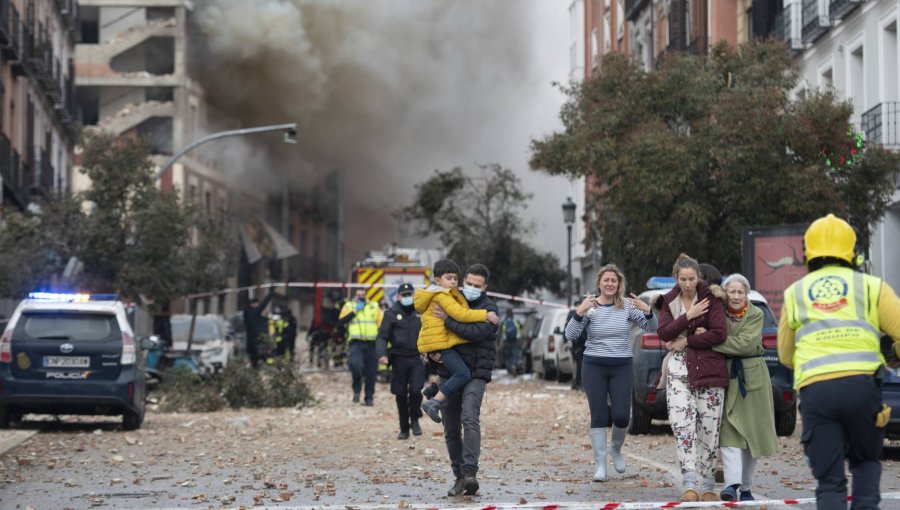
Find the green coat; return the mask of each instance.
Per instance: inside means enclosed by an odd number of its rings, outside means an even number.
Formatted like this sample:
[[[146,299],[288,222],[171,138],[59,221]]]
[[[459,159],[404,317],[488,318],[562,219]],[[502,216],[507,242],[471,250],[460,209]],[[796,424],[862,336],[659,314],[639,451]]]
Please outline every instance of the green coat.
[[[749,449],[753,458],[757,458],[774,454],[777,448],[772,389],[768,370],[763,357],[762,332],[763,312],[751,303],[744,317],[739,321],[734,321],[726,316],[727,330],[727,337],[724,343],[714,347],[715,351],[722,353],[729,357],[742,357],[747,394],[745,398],[740,393],[738,379],[730,376],[734,359],[727,359],[729,378],[720,432],[720,446]]]

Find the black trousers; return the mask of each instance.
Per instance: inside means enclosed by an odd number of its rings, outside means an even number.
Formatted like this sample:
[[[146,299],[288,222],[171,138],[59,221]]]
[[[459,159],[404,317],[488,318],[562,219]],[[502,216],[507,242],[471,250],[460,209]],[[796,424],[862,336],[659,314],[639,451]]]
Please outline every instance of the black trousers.
[[[348,363],[352,378],[352,387],[354,395],[358,395],[362,389],[363,381],[365,382],[364,402],[372,402],[374,395],[377,370],[377,359],[375,341],[371,341],[351,340],[349,347],[349,356]]]
[[[399,418],[400,430],[404,432],[408,432],[412,421],[422,417],[421,405],[423,396],[421,392],[426,378],[425,364],[417,354],[413,356],[391,356],[391,368],[392,372],[391,387],[391,393],[395,395]]]
[[[591,356],[584,356],[582,362],[582,373],[584,389],[589,405],[591,419],[590,428],[605,428],[609,422],[611,413],[611,421],[616,427],[623,428],[628,427],[630,419],[630,410],[634,377],[631,358],[627,358],[622,361],[626,364],[616,365],[606,365]],[[610,402],[607,406],[607,396]]]
[[[870,510],[879,508],[881,467],[880,460],[885,430],[874,426],[876,414],[881,410],[881,390],[873,376],[860,375],[816,382],[800,389],[800,409],[803,427],[801,439],[807,460],[818,483],[816,491],[817,510],[846,510],[848,493],[844,464],[845,456],[849,462],[849,469],[852,475],[852,510]]]

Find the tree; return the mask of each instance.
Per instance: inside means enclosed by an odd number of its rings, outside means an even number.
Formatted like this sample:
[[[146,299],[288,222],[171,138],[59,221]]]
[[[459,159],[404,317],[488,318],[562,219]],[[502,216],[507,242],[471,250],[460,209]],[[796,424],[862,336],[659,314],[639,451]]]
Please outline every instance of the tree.
[[[656,71],[647,72],[620,54],[605,55],[599,77],[563,88],[569,99],[560,112],[565,131],[532,142],[531,168],[576,177],[589,177],[598,191],[589,200],[601,234],[604,260],[622,265],[630,282],[642,282],[654,274],[667,274],[680,251],[730,272],[741,270],[741,228],[747,226],[808,222],[831,211],[849,220],[858,233],[862,250],[868,245],[870,226],[883,215],[889,203],[900,158],[878,146],[859,146],[854,132],[847,133],[852,105],[837,100],[832,91],[808,91],[804,99],[791,100],[791,92],[798,85],[798,74],[782,45],[756,42],[734,49],[722,43],[706,58],[678,55],[664,58]]]
[[[558,291],[565,274],[554,254],[539,252],[524,240],[533,232],[533,226],[526,224],[519,215],[531,196],[521,190],[521,181],[512,171],[497,164],[479,166],[480,176],[468,176],[458,167],[448,171],[436,171],[432,177],[416,186],[417,192],[413,203],[399,210],[395,215],[402,221],[412,222],[419,236],[436,236],[448,249],[448,257],[460,264],[462,269],[473,263],[482,263],[492,271],[490,289],[514,295],[543,288]]]
[[[176,194],[160,192],[154,184],[147,140],[92,132],[85,138],[81,171],[91,179],[92,187],[83,193],[63,193],[42,204],[38,212],[12,213],[5,215],[0,231],[0,245],[13,248],[0,251],[0,295],[19,296],[35,288],[75,289],[92,292],[117,292],[127,299],[150,302],[152,311],[167,307],[168,303],[184,295],[222,285],[234,266],[237,254],[236,241],[225,225],[213,222],[189,203],[183,205]],[[83,272],[64,282],[61,275],[70,257],[76,257],[83,263]]]

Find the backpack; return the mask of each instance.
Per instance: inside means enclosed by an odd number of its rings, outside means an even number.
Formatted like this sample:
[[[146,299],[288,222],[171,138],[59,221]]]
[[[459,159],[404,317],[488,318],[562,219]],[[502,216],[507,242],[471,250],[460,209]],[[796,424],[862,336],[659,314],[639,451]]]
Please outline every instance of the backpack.
[[[518,329],[515,321],[513,318],[509,318],[504,321],[505,334],[505,338],[507,342],[516,342],[518,338]]]

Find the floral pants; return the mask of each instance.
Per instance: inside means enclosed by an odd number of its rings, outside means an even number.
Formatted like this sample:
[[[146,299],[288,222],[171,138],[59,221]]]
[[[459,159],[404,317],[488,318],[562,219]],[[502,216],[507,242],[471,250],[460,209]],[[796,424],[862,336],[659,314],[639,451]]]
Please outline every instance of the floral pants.
[[[676,446],[685,490],[698,488],[698,473],[703,491],[713,491],[715,484],[715,471],[721,419],[724,406],[725,389],[707,387],[691,389],[688,384],[687,368],[683,352],[674,354],[669,363],[666,384],[666,394],[669,419],[676,441]]]

